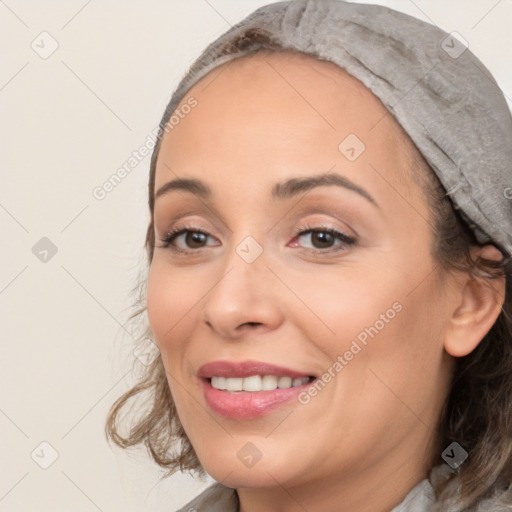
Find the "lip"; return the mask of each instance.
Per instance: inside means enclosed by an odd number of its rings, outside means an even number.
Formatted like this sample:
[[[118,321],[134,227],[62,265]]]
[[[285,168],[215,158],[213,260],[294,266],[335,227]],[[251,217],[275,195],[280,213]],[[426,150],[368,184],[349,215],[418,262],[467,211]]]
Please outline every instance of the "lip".
[[[306,373],[276,365],[269,363],[251,360],[237,362],[235,361],[219,360],[204,364],[198,370],[197,375],[204,379],[208,379],[214,376],[218,376],[234,378],[239,377],[246,377],[254,375],[274,375],[278,377],[287,376],[294,378],[313,376],[311,373]]]
[[[219,376],[237,378],[241,378],[253,375],[273,375],[277,377],[288,376],[295,378],[308,377],[313,375],[264,362],[252,361],[235,362],[231,361],[215,361],[202,365],[199,369],[197,375],[201,379],[204,397],[208,406],[213,412],[226,418],[241,419],[250,419],[259,417],[270,413],[276,409],[290,403],[295,399],[297,406],[299,403],[296,397],[315,381],[295,387],[255,392],[234,392],[216,389],[212,387],[209,379],[213,376]]]

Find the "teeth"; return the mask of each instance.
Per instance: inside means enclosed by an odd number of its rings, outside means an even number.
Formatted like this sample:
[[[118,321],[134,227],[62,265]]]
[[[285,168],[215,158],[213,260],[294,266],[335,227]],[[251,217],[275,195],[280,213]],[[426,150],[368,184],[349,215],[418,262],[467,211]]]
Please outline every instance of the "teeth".
[[[212,377],[211,382],[212,387],[213,387],[220,390],[226,390],[226,379],[227,378],[218,376],[216,377]]]
[[[278,388],[282,389],[284,388],[288,388],[292,387],[292,379],[293,378],[284,376],[285,377],[280,377],[278,381]]]
[[[214,375],[211,379],[211,384],[213,388],[221,390],[254,392],[288,388],[300,386],[310,381],[310,377],[298,378],[294,378],[286,376],[280,377],[269,375],[260,376],[260,374],[243,378],[228,378]]]
[[[243,378],[229,378],[227,379],[226,380],[226,390],[229,391],[242,391],[243,387]]]
[[[277,388],[278,384],[278,378],[275,376],[270,375],[266,375],[262,377],[262,390],[274,390]]]
[[[260,391],[262,388],[262,380],[261,376],[257,375],[253,376],[252,376],[244,378],[242,386],[244,391]]]

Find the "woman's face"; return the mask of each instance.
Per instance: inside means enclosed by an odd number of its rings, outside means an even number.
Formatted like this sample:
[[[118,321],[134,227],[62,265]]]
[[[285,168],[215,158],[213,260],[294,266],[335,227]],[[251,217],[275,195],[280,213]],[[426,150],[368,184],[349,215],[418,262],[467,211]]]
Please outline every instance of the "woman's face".
[[[321,481],[350,482],[366,474],[377,488],[387,478],[411,478],[424,472],[430,462],[433,435],[448,386],[451,360],[443,350],[443,335],[455,302],[450,276],[440,282],[430,252],[433,241],[425,198],[410,177],[409,142],[401,140],[399,129],[382,104],[361,83],[332,64],[299,55],[272,54],[239,59],[214,70],[191,89],[180,105],[194,105],[181,110],[163,139],[156,168],[154,221],[156,245],[149,275],[147,301],[149,321],[161,354],[179,417],[204,469],[214,478],[231,487],[293,487]],[[167,185],[176,180],[197,180],[201,185],[187,188]],[[186,229],[166,246],[164,241],[170,231]]]

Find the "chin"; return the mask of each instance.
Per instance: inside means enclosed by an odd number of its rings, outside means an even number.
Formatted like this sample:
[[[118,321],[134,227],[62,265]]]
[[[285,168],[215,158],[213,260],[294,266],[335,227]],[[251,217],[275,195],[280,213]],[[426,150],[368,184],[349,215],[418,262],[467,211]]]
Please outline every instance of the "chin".
[[[288,481],[293,476],[288,473],[289,468],[277,467],[273,464],[265,463],[262,459],[255,463],[252,467],[248,467],[237,458],[229,457],[214,456],[209,460],[200,459],[201,464],[207,473],[215,480],[228,487],[235,488],[273,488]]]

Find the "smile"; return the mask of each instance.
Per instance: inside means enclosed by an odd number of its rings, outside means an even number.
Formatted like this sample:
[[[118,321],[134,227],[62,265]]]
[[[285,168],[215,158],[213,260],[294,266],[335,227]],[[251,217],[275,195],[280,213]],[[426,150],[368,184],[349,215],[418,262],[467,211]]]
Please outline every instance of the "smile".
[[[250,360],[242,361],[223,361],[211,361],[203,365],[198,370],[197,375],[201,380],[204,399],[208,408],[213,412],[226,418],[241,419],[247,419],[256,418],[267,414],[284,405],[294,403],[299,404],[298,395],[305,390],[316,378],[312,373],[278,366],[271,363]]]
[[[221,376],[214,376],[209,380],[212,387],[218,390],[224,390],[234,392],[248,392],[271,391],[277,389],[286,389],[303,385],[312,381],[313,377],[294,378],[289,376],[283,376],[279,377],[274,375],[255,375],[243,378],[228,378]]]

